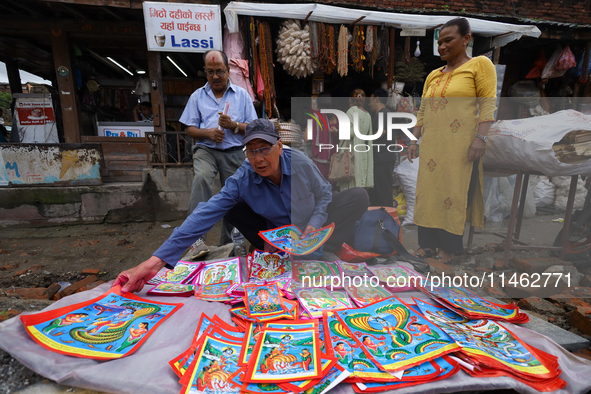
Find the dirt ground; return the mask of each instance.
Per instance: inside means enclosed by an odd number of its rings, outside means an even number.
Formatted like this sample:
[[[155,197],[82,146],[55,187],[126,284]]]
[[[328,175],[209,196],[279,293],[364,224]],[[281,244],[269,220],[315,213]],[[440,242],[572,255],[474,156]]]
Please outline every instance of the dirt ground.
[[[41,310],[52,302],[48,300],[33,300],[22,297],[6,295],[13,288],[43,288],[59,282],[73,283],[84,278],[82,271],[90,268],[99,269],[98,279],[107,282],[115,278],[119,272],[134,266],[148,258],[155,249],[169,237],[175,227],[181,225],[181,221],[169,222],[146,222],[119,224],[61,226],[41,228],[0,228],[0,322],[23,311]],[[7,393],[45,379],[26,368],[5,352],[0,351],[0,393]],[[502,259],[502,249],[483,246],[488,242],[499,242],[499,238],[476,236],[475,246],[451,266],[457,274],[467,272],[470,276],[488,261]],[[523,240],[534,240],[544,243],[551,242],[560,228],[559,224],[552,222],[553,217],[536,217],[529,221],[524,221]],[[579,334],[568,322],[568,306],[563,313],[557,312],[547,315],[546,319],[561,327]],[[403,242],[410,251],[416,248],[416,230],[411,229],[403,230]],[[549,256],[549,252],[533,251],[514,251],[511,257],[526,258],[541,258]],[[220,228],[219,224],[208,234],[207,243],[214,246],[219,240]],[[579,266],[581,274],[591,274],[591,268]],[[546,230],[541,230],[541,222]]]

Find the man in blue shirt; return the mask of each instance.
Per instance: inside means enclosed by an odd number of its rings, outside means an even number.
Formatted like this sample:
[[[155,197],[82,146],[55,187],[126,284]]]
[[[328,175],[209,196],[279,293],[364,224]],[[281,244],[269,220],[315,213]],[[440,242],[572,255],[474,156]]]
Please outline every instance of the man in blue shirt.
[[[332,223],[336,224],[334,232],[324,246],[325,250],[335,251],[352,236],[354,225],[367,209],[370,200],[364,188],[353,188],[333,194],[330,184],[325,180],[316,166],[304,153],[283,147],[273,123],[268,120],[258,119],[247,125],[243,141],[246,146],[247,159],[232,177],[227,179],[224,188],[206,203],[202,203],[150,258],[139,265],[120,274],[112,286],[122,285],[122,292],[137,291],[166,265],[175,266],[183,252],[194,240],[207,232],[224,216],[233,225],[258,249],[264,249],[264,241],[258,236],[259,231],[292,224],[304,229],[303,238],[311,231]]]
[[[194,178],[189,205],[189,216],[199,204],[209,200],[212,196],[212,186],[216,176],[219,171],[222,188],[226,180],[241,166],[245,156],[242,151],[242,138],[246,124],[257,118],[251,98],[245,89],[232,84],[229,78],[228,58],[224,52],[213,50],[205,53],[204,58],[207,83],[192,94],[180,119],[181,123],[187,125],[187,134],[198,142],[193,146]],[[191,248],[189,259],[209,252],[203,238],[199,238]],[[221,245],[232,242],[230,235],[232,228],[224,219],[222,228]],[[229,102],[229,110],[227,114],[223,114],[225,104]]]

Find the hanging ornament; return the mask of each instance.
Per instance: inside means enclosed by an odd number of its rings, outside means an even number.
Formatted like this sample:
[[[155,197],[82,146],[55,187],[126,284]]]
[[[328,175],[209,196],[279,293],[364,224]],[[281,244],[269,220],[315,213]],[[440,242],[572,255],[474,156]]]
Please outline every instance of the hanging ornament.
[[[417,40],[417,41],[416,45],[417,43],[416,49],[414,53],[415,58],[416,57],[419,57],[421,55],[420,44],[420,40]]]

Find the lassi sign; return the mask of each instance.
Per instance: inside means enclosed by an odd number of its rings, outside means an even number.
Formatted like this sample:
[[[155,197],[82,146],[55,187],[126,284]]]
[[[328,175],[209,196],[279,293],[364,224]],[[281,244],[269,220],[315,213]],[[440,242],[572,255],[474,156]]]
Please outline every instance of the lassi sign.
[[[143,8],[147,43],[149,51],[184,52],[205,52],[212,49],[222,49],[221,14],[219,5],[210,5],[179,3],[155,2],[143,2]]]

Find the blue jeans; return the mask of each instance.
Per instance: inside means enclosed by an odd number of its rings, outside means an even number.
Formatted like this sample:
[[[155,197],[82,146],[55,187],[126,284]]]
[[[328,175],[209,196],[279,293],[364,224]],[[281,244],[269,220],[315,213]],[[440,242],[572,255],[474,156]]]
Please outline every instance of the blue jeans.
[[[220,150],[214,149],[201,145],[193,145],[193,151],[194,177],[190,199],[188,212],[190,215],[200,202],[207,202],[212,196],[212,186],[219,171],[220,176],[221,186],[224,187],[226,179],[233,175],[245,160],[245,156],[241,148],[234,150]],[[220,243],[223,245],[232,242],[231,236],[232,226],[224,219],[222,222],[222,229]]]

